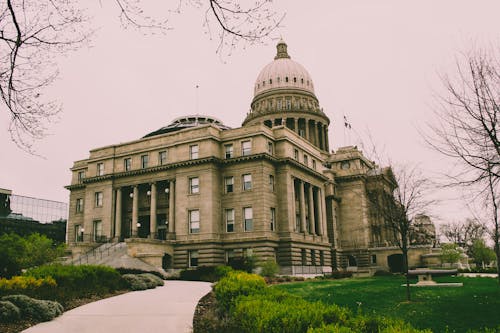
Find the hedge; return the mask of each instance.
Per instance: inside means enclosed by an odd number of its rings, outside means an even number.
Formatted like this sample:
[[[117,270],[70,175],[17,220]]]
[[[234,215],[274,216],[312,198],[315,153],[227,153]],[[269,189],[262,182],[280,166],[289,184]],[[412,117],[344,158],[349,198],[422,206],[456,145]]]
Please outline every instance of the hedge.
[[[27,317],[39,321],[49,321],[63,313],[63,308],[61,304],[57,302],[48,300],[40,300],[29,297],[25,295],[8,295],[10,296],[5,296],[0,300],[10,302],[19,308],[21,317]]]
[[[238,271],[234,271],[228,273],[225,277],[220,280],[214,288],[215,295],[218,303],[222,308],[228,310],[234,303],[237,297],[256,293],[266,288],[266,281],[260,276]]]

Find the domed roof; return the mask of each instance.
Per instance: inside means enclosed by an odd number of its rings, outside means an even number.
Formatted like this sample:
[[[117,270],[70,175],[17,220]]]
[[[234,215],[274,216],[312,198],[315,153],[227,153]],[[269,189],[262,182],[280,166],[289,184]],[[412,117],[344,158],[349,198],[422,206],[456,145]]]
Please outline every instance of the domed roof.
[[[273,61],[263,68],[257,78],[254,89],[254,96],[271,90],[288,88],[304,90],[314,94],[314,88],[312,78],[305,68],[300,64],[291,59],[287,52],[287,44],[282,39],[277,45],[277,54]]]
[[[231,128],[225,125],[221,121],[214,117],[199,115],[191,115],[177,118],[172,121],[172,123],[159,129],[144,136],[143,138],[166,133],[177,131],[183,129],[196,127],[208,124],[212,124],[221,129],[222,130],[226,130]]]

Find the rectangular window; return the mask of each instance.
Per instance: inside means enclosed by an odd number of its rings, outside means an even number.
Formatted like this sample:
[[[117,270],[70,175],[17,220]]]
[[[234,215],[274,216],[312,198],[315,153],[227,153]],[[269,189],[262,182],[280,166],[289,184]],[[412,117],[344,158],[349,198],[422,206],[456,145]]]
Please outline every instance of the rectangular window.
[[[200,217],[199,210],[193,210],[189,211],[189,227],[190,233],[199,233],[200,229]]]
[[[226,217],[226,232],[234,232],[234,209],[226,209],[225,213]]]
[[[305,266],[307,265],[307,258],[306,249],[301,249],[301,257],[302,265]]]
[[[124,161],[124,170],[126,171],[130,171],[131,169],[131,158],[125,158]]]
[[[291,101],[290,99],[286,99],[285,104],[286,102],[286,109],[289,110],[291,109]]]
[[[75,242],[83,242],[83,236],[84,230],[82,226],[80,225],[75,225],[74,229],[75,235]]]
[[[199,193],[199,179],[198,177],[194,177],[189,179],[189,193],[191,194],[195,194]]]
[[[242,141],[241,145],[242,147],[242,156],[250,155],[251,153],[251,141]]]
[[[320,266],[324,266],[325,265],[324,258],[324,251],[322,250],[320,250]]]
[[[104,163],[97,163],[97,176],[101,176],[104,175]]]
[[[78,174],[78,182],[81,183],[82,183],[85,177],[85,171],[79,171]]]
[[[274,192],[275,186],[275,180],[273,175],[269,175],[269,185],[270,191]]]
[[[371,255],[371,262],[372,264],[376,264],[377,262],[377,256],[375,255]]]
[[[230,176],[231,177],[225,177],[225,192],[227,193],[231,193],[233,192],[234,184],[234,177]]]
[[[312,162],[312,166],[315,171],[316,169],[316,160],[313,159]]]
[[[316,264],[316,253],[314,249],[311,249],[311,263],[314,267]]]
[[[188,253],[189,267],[197,267],[198,265],[198,257],[199,255],[198,250],[189,250]]]
[[[83,199],[81,198],[77,198],[76,201],[76,213],[80,213],[83,212]]]
[[[224,146],[225,148],[225,158],[228,159],[233,157],[233,146],[232,144],[228,144]]]
[[[275,154],[274,153],[274,147],[272,142],[268,142],[268,153],[271,155]]]
[[[275,208],[270,208],[270,230],[273,231],[275,230],[276,215],[276,211]]]
[[[297,149],[294,149],[294,159],[297,160],[299,159],[299,153]]]
[[[197,159],[199,156],[199,146],[197,145],[191,145],[189,148],[190,155],[190,159]]]
[[[303,157],[303,161],[305,165],[308,165],[308,156],[304,154]]]
[[[252,231],[253,229],[253,211],[251,207],[247,207],[243,209],[244,223],[244,231]]]
[[[160,151],[158,157],[158,164],[161,165],[165,165],[167,162],[167,151]]]
[[[243,189],[244,191],[253,189],[252,188],[252,175],[250,174],[246,174],[242,176],[243,184]]]
[[[235,256],[235,252],[234,249],[229,249],[231,250],[226,250],[225,254],[225,258],[226,264],[231,265],[234,260]]]
[[[144,169],[148,167],[149,160],[149,156],[147,155],[142,155],[141,158],[141,168]]]
[[[103,240],[102,227],[102,221],[100,220],[95,220],[93,223],[93,238],[94,242],[100,242]]]
[[[101,192],[95,192],[95,206],[98,207],[102,207],[103,203],[103,193]]]

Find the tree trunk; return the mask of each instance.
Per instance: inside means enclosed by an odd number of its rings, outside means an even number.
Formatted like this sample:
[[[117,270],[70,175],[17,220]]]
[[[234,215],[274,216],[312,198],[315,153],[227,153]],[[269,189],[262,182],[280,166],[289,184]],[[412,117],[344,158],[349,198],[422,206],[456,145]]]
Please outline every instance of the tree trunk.
[[[406,280],[406,295],[407,301],[411,301],[410,283],[408,273],[408,249],[404,249],[402,250],[403,254],[403,270],[405,274]]]

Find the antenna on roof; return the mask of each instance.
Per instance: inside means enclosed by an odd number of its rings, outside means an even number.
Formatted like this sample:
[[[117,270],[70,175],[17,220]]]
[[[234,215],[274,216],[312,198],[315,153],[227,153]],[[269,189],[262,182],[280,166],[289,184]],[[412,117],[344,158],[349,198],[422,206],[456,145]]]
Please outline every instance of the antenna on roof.
[[[199,97],[198,92],[199,86],[198,84],[194,87],[196,88],[195,93],[195,114],[199,114]]]

